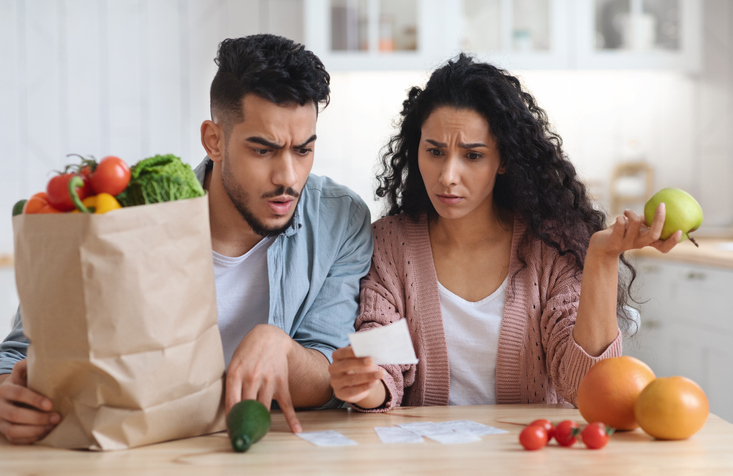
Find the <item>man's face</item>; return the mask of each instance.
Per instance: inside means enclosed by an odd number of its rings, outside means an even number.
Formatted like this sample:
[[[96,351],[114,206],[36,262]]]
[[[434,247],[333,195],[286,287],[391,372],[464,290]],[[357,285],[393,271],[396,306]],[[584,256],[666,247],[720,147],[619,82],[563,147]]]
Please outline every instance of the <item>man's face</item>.
[[[233,126],[227,137],[222,166],[222,180],[224,189],[235,207],[255,232],[263,236],[274,236],[288,228],[292,222],[296,206],[313,164],[317,115],[315,104],[280,106],[253,94],[247,94],[243,101],[244,121]]]

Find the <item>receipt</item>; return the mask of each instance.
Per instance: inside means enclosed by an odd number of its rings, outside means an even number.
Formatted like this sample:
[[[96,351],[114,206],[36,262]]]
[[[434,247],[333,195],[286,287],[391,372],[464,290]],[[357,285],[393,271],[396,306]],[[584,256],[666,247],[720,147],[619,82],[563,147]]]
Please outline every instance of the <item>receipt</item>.
[[[401,319],[396,322],[385,326],[366,331],[349,334],[349,338],[354,354],[358,357],[371,357],[376,365],[397,364],[413,364],[418,363],[405,319]]]

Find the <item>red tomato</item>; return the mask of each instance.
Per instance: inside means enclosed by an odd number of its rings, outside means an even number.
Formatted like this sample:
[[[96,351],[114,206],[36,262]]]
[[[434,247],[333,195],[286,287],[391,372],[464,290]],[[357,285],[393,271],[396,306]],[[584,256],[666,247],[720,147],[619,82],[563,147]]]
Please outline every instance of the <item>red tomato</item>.
[[[56,209],[49,204],[47,194],[44,192],[39,192],[34,195],[28,200],[24,206],[23,211],[24,214],[36,214],[57,213],[61,213],[61,211]]]
[[[613,429],[607,428],[605,424],[601,422],[594,422],[587,425],[582,431],[581,436],[583,442],[589,449],[599,449],[604,447],[608,442],[610,438],[610,434],[613,433]]]
[[[46,191],[49,204],[60,211],[70,211],[75,208],[68,189],[68,183],[75,174],[69,173],[65,173],[54,176],[48,183]],[[79,198],[82,200],[87,197],[89,192],[86,187],[85,187],[78,190]]]
[[[526,450],[537,450],[546,446],[548,439],[547,432],[544,427],[537,425],[530,425],[523,429],[519,436],[519,442]]]
[[[545,419],[539,419],[530,423],[530,425],[536,425],[544,427],[547,432],[548,436],[548,443],[554,436],[554,434],[555,430],[553,425],[549,420]]]
[[[100,161],[93,172],[90,177],[91,185],[96,193],[106,193],[115,196],[121,193],[127,186],[130,180],[131,174],[130,169],[126,163],[120,158],[113,156],[107,156]]]
[[[558,444],[562,446],[570,446],[574,444],[577,440],[578,426],[574,421],[568,420],[564,420],[557,424],[555,428],[555,433],[554,437]]]

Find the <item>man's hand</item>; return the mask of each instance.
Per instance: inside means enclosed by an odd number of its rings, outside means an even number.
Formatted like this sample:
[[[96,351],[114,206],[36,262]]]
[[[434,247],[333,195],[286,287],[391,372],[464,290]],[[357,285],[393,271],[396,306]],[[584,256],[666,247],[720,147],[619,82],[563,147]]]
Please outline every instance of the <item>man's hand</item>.
[[[0,432],[13,444],[29,444],[41,439],[47,435],[61,419],[59,414],[52,411],[52,402],[47,398],[27,388],[27,361],[23,360],[15,364],[10,376],[5,376],[0,385]]]
[[[226,381],[226,412],[228,413],[232,406],[242,400],[250,399],[259,401],[269,410],[273,399],[277,401],[291,430],[296,433],[302,431],[293,406],[289,386],[289,370],[288,355],[295,343],[284,331],[274,325],[260,324],[250,331],[235,350],[227,372]]]

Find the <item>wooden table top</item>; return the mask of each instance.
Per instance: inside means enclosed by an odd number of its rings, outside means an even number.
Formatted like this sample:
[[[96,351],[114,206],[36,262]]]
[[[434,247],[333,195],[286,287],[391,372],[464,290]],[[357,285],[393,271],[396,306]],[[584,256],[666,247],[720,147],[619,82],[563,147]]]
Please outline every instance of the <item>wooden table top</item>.
[[[273,410],[271,431],[245,453],[233,453],[225,433],[173,441],[124,451],[98,452],[53,449],[40,446],[12,446],[0,436],[0,472],[3,476],[20,475],[165,475],[340,474],[530,474],[555,475],[688,474],[733,474],[733,425],[711,414],[702,430],[687,441],[654,441],[640,430],[615,433],[606,447],[600,450],[588,450],[580,442],[571,448],[558,447],[554,441],[546,448],[536,451],[526,451],[518,444],[518,435],[524,425],[538,418],[547,418],[554,422],[569,419],[584,422],[577,410],[569,406],[555,405],[500,405],[495,406],[409,407],[397,409],[387,414],[363,414],[348,410],[298,412],[304,431],[335,430],[358,442],[358,446],[332,447],[317,447],[290,433],[280,412]],[[426,439],[424,443],[382,445],[373,428],[410,422],[470,420],[508,430],[506,434],[482,436],[480,442],[446,445]]]

